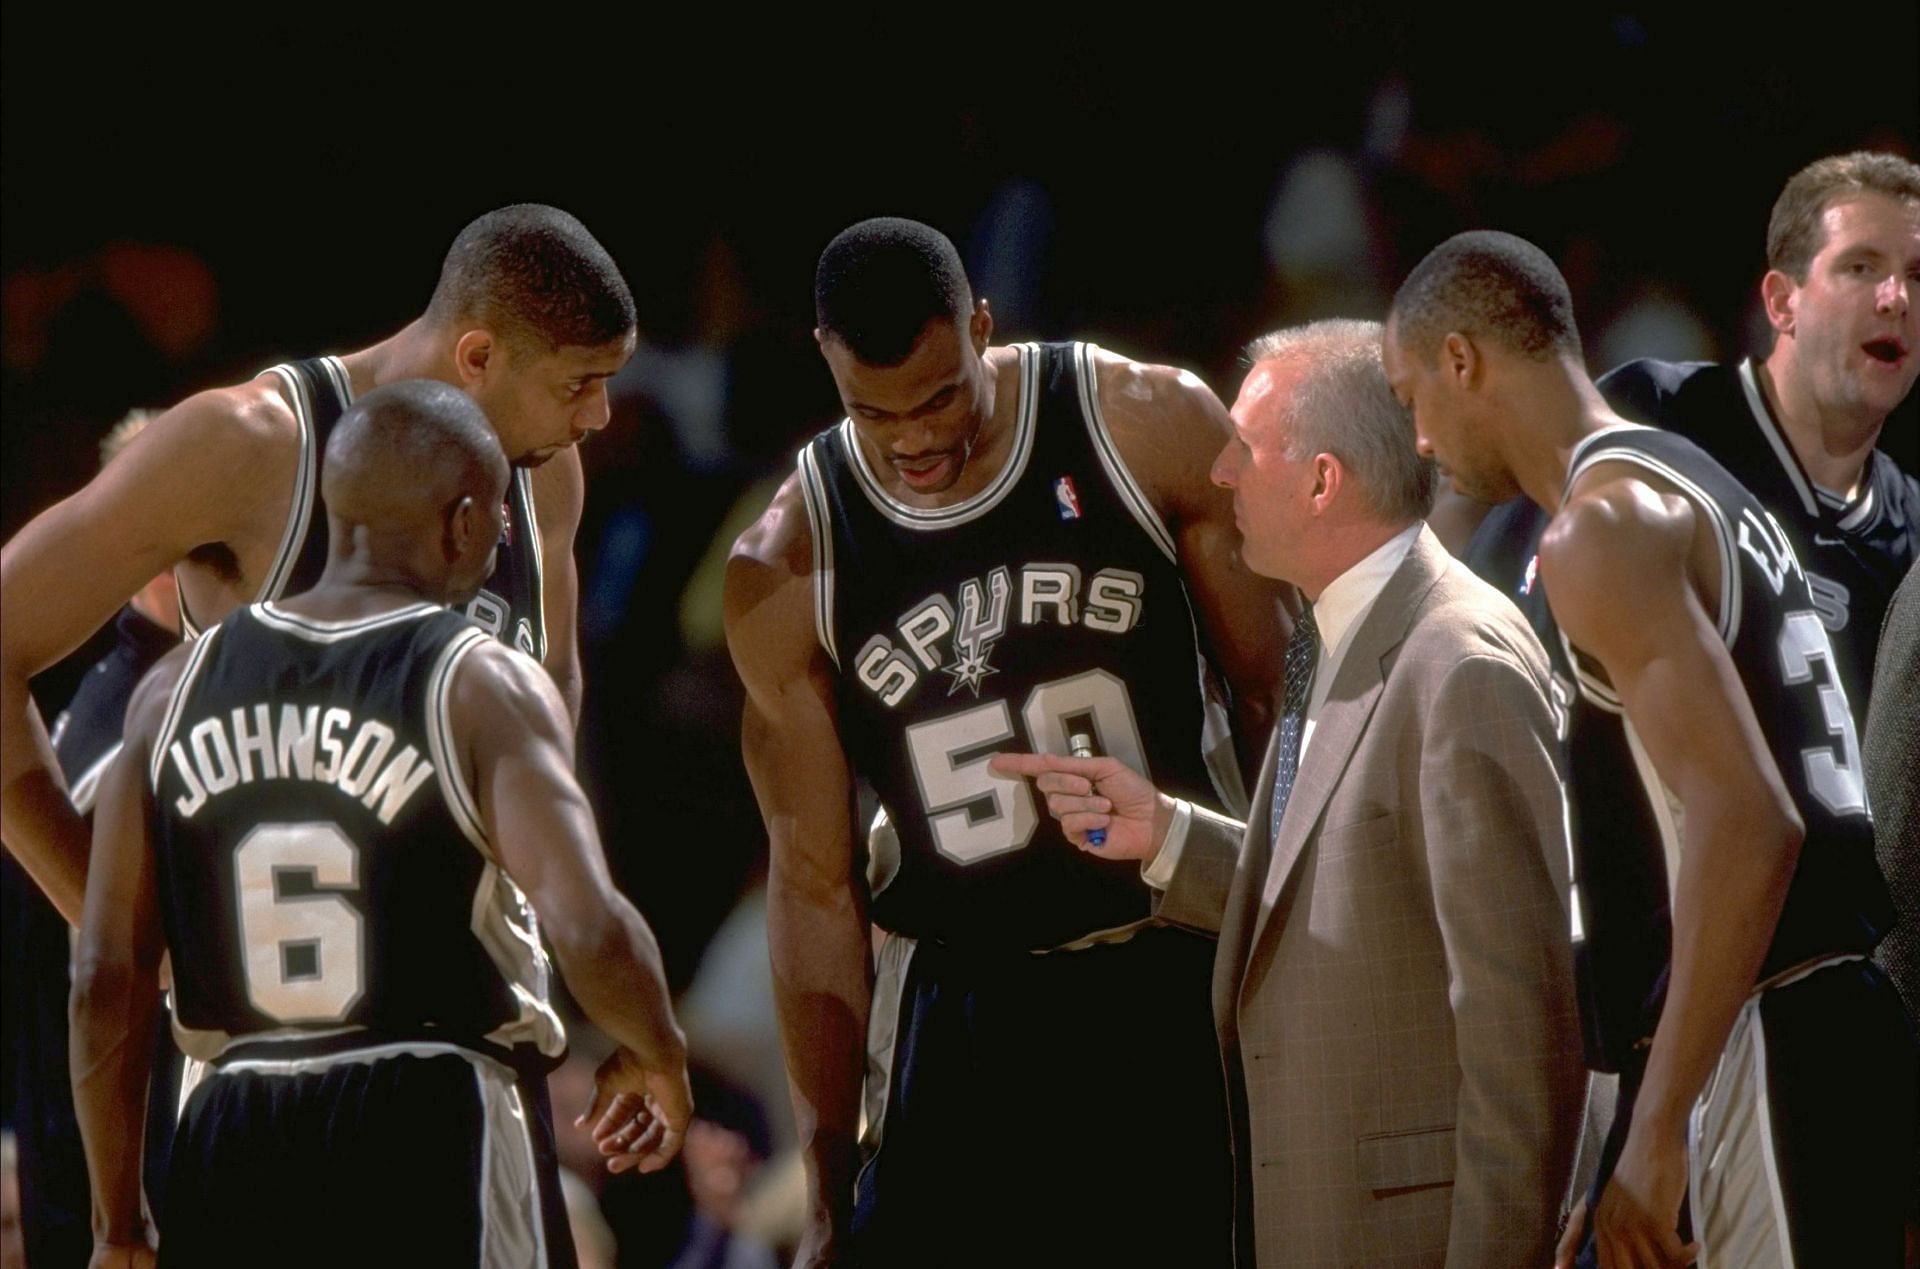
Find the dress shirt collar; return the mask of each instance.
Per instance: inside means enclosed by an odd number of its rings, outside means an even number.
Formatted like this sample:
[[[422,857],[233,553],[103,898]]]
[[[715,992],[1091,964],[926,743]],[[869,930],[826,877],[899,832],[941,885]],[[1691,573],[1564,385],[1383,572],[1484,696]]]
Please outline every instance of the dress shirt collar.
[[[1319,629],[1324,666],[1338,661],[1355,629],[1403,561],[1424,527],[1424,522],[1416,521],[1349,568],[1327,586],[1312,608]]]

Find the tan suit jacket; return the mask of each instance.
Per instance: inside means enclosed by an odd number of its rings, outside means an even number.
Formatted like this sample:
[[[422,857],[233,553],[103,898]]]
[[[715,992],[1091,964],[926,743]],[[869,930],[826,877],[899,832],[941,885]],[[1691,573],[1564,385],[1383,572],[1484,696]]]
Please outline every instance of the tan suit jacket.
[[[1469,573],[1425,529],[1357,628],[1317,717],[1276,842],[1268,844],[1276,746],[1270,746],[1249,826],[1197,812],[1158,915],[1220,933],[1212,996],[1235,1110],[1236,1242],[1262,1266],[1524,1266],[1548,1264],[1579,1127],[1583,1089],[1568,924],[1568,856],[1546,656],[1514,605]]]

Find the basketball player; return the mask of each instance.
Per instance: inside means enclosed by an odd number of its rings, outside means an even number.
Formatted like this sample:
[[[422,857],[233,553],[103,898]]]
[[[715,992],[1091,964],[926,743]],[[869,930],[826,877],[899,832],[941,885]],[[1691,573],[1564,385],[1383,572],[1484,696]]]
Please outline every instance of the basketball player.
[[[1920,483],[1875,446],[1888,416],[1909,395],[1920,369],[1920,168],[1897,155],[1862,152],[1820,159],[1790,178],[1772,209],[1767,232],[1767,272],[1759,288],[1775,341],[1766,358],[1729,365],[1634,360],[1600,379],[1601,392],[1622,416],[1684,434],[1719,461],[1781,522],[1807,575],[1817,614],[1833,640],[1836,671],[1860,726],[1864,720],[1881,622],[1895,588],[1920,553]]]
[[[1063,754],[1077,732],[1215,806],[1244,802],[1223,721],[1210,721],[1203,690],[1209,647],[1230,677],[1243,735],[1266,735],[1285,626],[1276,596],[1239,565],[1229,503],[1208,482],[1208,467],[1231,427],[1223,407],[1197,378],[1079,344],[991,346],[992,320],[945,236],[918,222],[886,218],[857,223],[826,247],[816,273],[817,338],[848,417],[809,442],[766,515],[736,542],[725,585],[728,644],[748,691],[743,748],[773,850],[770,925],[779,1011],[808,1173],[810,1212],[799,1264],[1221,1264],[1229,1254],[1230,1186],[1221,1079],[1208,1002],[1211,942],[1149,921],[1150,895],[1137,866],[1077,852],[1035,805],[1025,781],[988,772],[989,754],[1012,744]],[[863,864],[854,820],[855,780],[872,785],[899,843]],[[1164,1198],[1146,1222],[1116,1221],[1111,1204],[1117,1168]],[[856,1179],[863,1064],[868,1156]],[[867,939],[870,919],[886,933],[875,981]],[[1175,1073],[1143,1098],[1137,1069]]]
[[[1494,504],[1523,493],[1553,514],[1539,554],[1540,580],[1579,679],[1575,727],[1608,728],[1659,815],[1665,877],[1631,878],[1628,893],[1671,887],[1671,956],[1663,970],[1639,983],[1646,1006],[1622,1073],[1619,1109],[1601,1161],[1584,1264],[1681,1265],[1700,1250],[1723,1264],[1898,1263],[1905,1168],[1887,1168],[1888,1154],[1911,1146],[1915,1054],[1902,1011],[1885,977],[1867,958],[1892,914],[1876,865],[1852,719],[1810,588],[1778,522],[1717,463],[1681,436],[1622,422],[1586,377],[1564,278],[1540,250],[1506,234],[1476,232],[1450,238],[1415,268],[1393,301],[1385,357],[1393,389],[1412,407],[1422,450],[1436,455],[1461,493]],[[1617,882],[1609,873],[1647,868],[1644,854],[1588,832],[1578,842],[1581,901],[1593,923]],[[1685,1245],[1682,1199],[1698,1244]]]
[[[491,639],[461,611],[493,570],[510,467],[478,404],[448,385],[415,380],[372,390],[338,420],[325,455],[330,554],[318,586],[283,603],[250,604],[163,660],[135,692],[122,753],[103,780],[73,996],[73,1081],[96,1201],[96,1256],[142,1245],[136,1133],[150,1047],[146,1025],[161,950],[171,951],[175,1015],[183,1049],[213,1065],[182,1114],[170,1171],[162,1258],[176,1264],[342,1265],[407,1250],[439,1264],[572,1264],[563,1217],[540,1202],[559,1180],[517,1088],[516,1070],[557,1060],[565,1035],[548,1002],[543,925],[568,985],[587,1014],[625,1049],[601,1069],[594,1132],[613,1169],[665,1166],[691,1113],[683,1051],[652,932],[612,884],[572,762],[571,725],[552,681],[529,656]]]
[[[492,211],[465,227],[450,249],[426,312],[394,336],[357,352],[276,366],[243,385],[198,393],[159,417],[110,469],[24,527],[0,553],[0,825],[6,844],[69,920],[77,922],[84,885],[86,831],[59,782],[46,737],[27,692],[28,678],[77,646],[156,573],[172,568],[178,580],[183,631],[190,637],[234,608],[312,586],[326,557],[325,519],[317,500],[317,465],[332,425],[354,398],[385,382],[430,377],[465,389],[481,404],[514,466],[499,570],[467,605],[472,615],[502,638],[546,663],[574,715],[579,701],[572,546],[582,498],[582,472],[572,446],[608,421],[605,382],[630,356],[636,340],[632,299],[612,259],[576,219],[551,207],[529,204]]]
[[[22,1229],[31,1265],[84,1265],[90,1245],[88,1180],[70,1090],[67,1009],[72,928],[9,855],[0,857],[5,887],[4,1028],[10,1121],[16,1126],[20,1156]],[[51,730],[51,743],[78,813],[90,816],[100,776],[119,747],[127,701],[140,678],[179,641],[177,601],[172,573],[163,571],[137,592],[114,618],[115,645],[86,675]],[[169,1109],[180,1058],[171,1053],[156,1063],[155,1111],[155,1129],[170,1137],[173,1117]],[[150,422],[153,412],[135,409],[118,423],[99,444],[102,467],[111,462]],[[164,1175],[165,1140],[149,1140],[146,1171],[150,1180]]]

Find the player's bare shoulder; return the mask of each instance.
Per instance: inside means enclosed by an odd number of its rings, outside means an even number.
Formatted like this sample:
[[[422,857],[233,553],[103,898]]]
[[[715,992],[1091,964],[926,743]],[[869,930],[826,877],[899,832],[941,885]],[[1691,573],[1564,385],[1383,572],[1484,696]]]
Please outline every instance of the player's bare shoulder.
[[[764,513],[736,539],[728,558],[724,588],[724,614],[729,649],[749,688],[775,665],[787,671],[804,665],[813,652],[812,588],[815,566],[813,537],[799,475],[797,471],[784,481]]]
[[[1556,619],[1573,636],[1605,626],[1664,598],[1676,598],[1687,583],[1696,527],[1693,505],[1679,493],[1649,481],[1641,472],[1618,464],[1600,464],[1586,472],[1549,523],[1540,543],[1540,569]]]
[[[1231,433],[1231,420],[1217,396],[1195,373],[1176,367],[1136,361],[1105,349],[1092,349],[1099,416],[1124,462],[1161,512],[1177,516],[1190,511],[1196,500],[1209,501],[1207,472]]]

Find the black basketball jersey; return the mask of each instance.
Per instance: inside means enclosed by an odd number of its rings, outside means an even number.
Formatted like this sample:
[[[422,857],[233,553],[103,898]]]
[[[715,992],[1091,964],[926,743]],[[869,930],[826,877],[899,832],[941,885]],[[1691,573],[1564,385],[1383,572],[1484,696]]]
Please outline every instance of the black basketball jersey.
[[[134,688],[150,668],[181,640],[128,605],[123,607],[115,620],[115,643],[111,651],[90,668],[66,709],[57,718],[49,737],[76,809],[83,815],[91,814],[102,774],[121,748],[125,713]]]
[[[1856,728],[1863,726],[1880,628],[1893,592],[1920,552],[1920,482],[1902,472],[1891,457],[1876,449],[1869,457],[1859,490],[1851,500],[1815,485],[1802,466],[1759,383],[1751,359],[1736,366],[1640,360],[1624,364],[1598,381],[1601,389],[1621,415],[1685,435],[1715,458],[1780,521],[1806,574],[1816,614],[1831,636],[1838,675],[1853,708]]]
[[[986,764],[999,749],[1068,754],[1072,734],[1092,736],[1097,752],[1123,759],[1171,793],[1219,806],[1207,761],[1231,765],[1231,748],[1169,532],[1119,456],[1099,408],[1091,344],[1018,345],[1019,397],[1015,435],[1005,467],[980,492],[952,506],[921,510],[890,497],[858,448],[851,420],[821,433],[800,451],[799,469],[814,542],[817,634],[836,667],[839,734],[853,771],[872,785],[898,833],[898,861],[879,861],[872,914],[881,927],[909,935],[1004,949],[1050,947],[1147,918],[1151,902],[1136,862],[1102,860],[1069,844],[1025,781],[996,778]],[[1221,769],[1222,789],[1239,785]]]
[[[323,1037],[437,1039],[474,1046],[531,1043],[550,1057],[561,1053],[565,1036],[548,1003],[549,970],[533,913],[518,889],[496,864],[459,764],[446,710],[449,684],[464,655],[488,637],[461,613],[423,602],[355,622],[321,622],[261,604],[236,611],[198,640],[163,717],[150,768],[162,917],[173,956],[175,1018],[183,1051],[208,1059],[240,1041],[310,1040]]]
[[[1774,517],[1720,465],[1690,440],[1659,429],[1629,425],[1595,432],[1576,446],[1568,466],[1567,489],[1594,464],[1625,463],[1642,469],[1682,491],[1711,525],[1719,550],[1723,590],[1715,620],[1771,752],[1806,827],[1792,883],[1760,973],[1761,980],[1821,956],[1870,951],[1892,922],[1891,902],[1876,862],[1855,729],[1826,629],[1791,545]],[[1670,941],[1666,899],[1682,848],[1676,806],[1648,760],[1601,666],[1560,635],[1579,690],[1571,712],[1571,733],[1584,744],[1589,777],[1613,767],[1613,788],[1577,788],[1584,814],[1627,791],[1640,794],[1657,827],[1651,837],[1597,833],[1584,819],[1576,847],[1576,873],[1605,1014],[1599,1021],[1612,1067],[1651,1035],[1663,1000]]]
[[[267,372],[278,377],[294,410],[299,436],[299,456],[294,491],[279,547],[253,602],[263,602],[312,589],[323,573],[328,551],[328,519],[319,495],[321,461],[331,430],[353,402],[350,378],[338,357],[324,356],[272,366]],[[483,589],[465,608],[468,615],[495,637],[542,661],[546,653],[541,552],[529,470],[515,467],[504,506],[504,527],[494,570]],[[184,589],[181,598],[182,628],[190,639],[201,629],[187,610]]]

